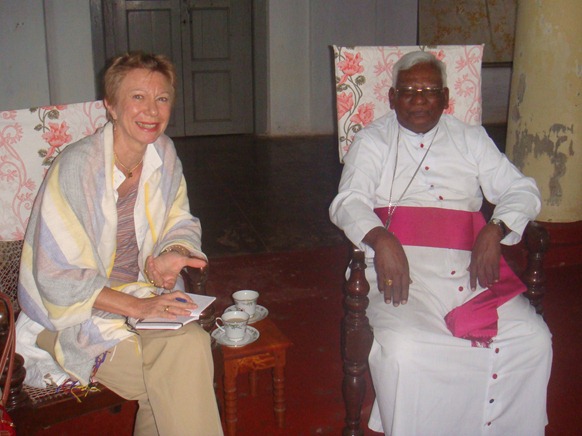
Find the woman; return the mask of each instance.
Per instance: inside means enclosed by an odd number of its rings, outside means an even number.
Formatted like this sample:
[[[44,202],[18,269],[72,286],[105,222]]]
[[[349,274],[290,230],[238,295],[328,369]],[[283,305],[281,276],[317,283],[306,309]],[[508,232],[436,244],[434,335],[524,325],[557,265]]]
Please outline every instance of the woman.
[[[213,369],[209,337],[199,325],[192,323],[176,331],[134,331],[126,325],[126,318],[173,317],[186,314],[196,305],[182,292],[156,294],[158,288],[173,290],[179,273],[185,266],[204,267],[207,259],[200,249],[200,222],[190,214],[182,168],[171,140],[163,134],[168,124],[174,99],[176,77],[173,65],[163,56],[134,53],[115,58],[104,75],[105,102],[109,123],[93,135],[67,147],[53,163],[41,187],[31,215],[24,242],[19,285],[19,301],[24,312],[19,318],[19,337],[23,339],[37,333],[36,345],[49,353],[70,376],[85,386],[93,378],[125,398],[140,401],[134,434],[194,434],[213,435],[222,433],[213,387]]]

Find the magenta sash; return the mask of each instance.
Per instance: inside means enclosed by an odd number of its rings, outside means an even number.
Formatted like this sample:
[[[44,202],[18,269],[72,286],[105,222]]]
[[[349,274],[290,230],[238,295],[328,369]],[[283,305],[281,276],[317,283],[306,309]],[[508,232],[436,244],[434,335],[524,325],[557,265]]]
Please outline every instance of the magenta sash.
[[[393,216],[389,228],[398,238],[402,245],[453,249],[471,251],[475,240],[479,232],[486,224],[481,213],[437,208],[413,207],[399,206]],[[500,281],[472,299],[450,311],[445,317],[447,327],[455,337],[471,340],[473,346],[488,347],[498,330],[498,317],[497,308],[512,298],[524,292],[526,287],[513,272],[502,257],[500,261]],[[388,217],[388,208],[379,208],[374,210],[384,223]]]

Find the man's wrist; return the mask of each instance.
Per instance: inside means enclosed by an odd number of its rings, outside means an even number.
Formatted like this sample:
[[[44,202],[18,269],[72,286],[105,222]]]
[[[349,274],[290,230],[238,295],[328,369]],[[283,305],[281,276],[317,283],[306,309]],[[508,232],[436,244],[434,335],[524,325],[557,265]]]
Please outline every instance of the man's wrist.
[[[509,232],[509,230],[505,223],[501,220],[497,218],[491,218],[488,224],[492,224],[498,226],[501,231],[502,237],[502,239],[506,237]]]
[[[378,244],[380,244],[384,241],[395,237],[393,233],[389,231],[382,226],[374,228],[367,233],[363,240],[364,243],[369,246],[376,251]]]

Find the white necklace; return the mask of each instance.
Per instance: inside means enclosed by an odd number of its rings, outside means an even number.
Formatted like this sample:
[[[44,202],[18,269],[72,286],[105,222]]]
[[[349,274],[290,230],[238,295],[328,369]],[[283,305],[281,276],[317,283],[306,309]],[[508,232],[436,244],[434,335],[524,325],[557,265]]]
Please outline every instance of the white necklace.
[[[398,200],[392,203],[392,198],[396,172],[398,163],[399,150],[400,134],[400,128],[398,129],[397,140],[397,145],[396,156],[391,186],[390,189],[388,207],[387,205],[388,215],[384,228],[388,229],[390,225],[393,214],[394,215],[395,211],[417,174],[430,150],[435,139],[438,133],[439,128],[438,126],[433,137],[421,160],[411,178],[398,199]]]

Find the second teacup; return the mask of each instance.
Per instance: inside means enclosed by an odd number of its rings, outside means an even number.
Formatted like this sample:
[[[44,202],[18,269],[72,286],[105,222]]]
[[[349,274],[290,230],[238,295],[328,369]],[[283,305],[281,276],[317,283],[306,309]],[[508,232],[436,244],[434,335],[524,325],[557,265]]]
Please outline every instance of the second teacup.
[[[247,325],[250,316],[244,311],[237,310],[226,312],[221,316],[216,319],[216,325],[225,335],[227,339],[233,342],[237,342],[244,339]]]
[[[256,305],[259,294],[257,291],[251,290],[239,290],[241,291],[234,292],[232,296],[237,310],[241,310],[247,313],[250,317],[254,316],[256,309]]]

